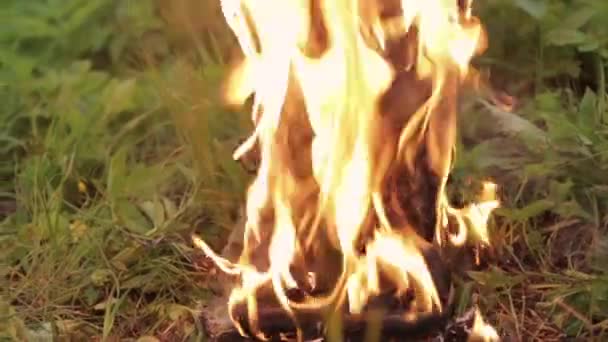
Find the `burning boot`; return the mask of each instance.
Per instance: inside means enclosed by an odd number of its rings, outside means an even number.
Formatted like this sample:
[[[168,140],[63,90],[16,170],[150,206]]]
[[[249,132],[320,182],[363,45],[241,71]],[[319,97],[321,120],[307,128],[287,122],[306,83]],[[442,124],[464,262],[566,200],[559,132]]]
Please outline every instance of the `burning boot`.
[[[470,59],[478,51],[482,29],[466,1],[264,0],[222,1],[226,21],[238,39],[244,58],[227,81],[226,101],[240,105],[253,95],[252,119],[256,130],[235,152],[235,159],[246,158],[256,161],[256,176],[248,190],[241,253],[235,262],[218,255],[199,238],[194,240],[222,271],[236,280],[227,299],[220,301],[237,335],[260,339],[294,337],[301,339],[323,336],[333,328],[323,323],[337,317],[344,339],[360,339],[375,325],[381,340],[431,336],[445,330],[450,314],[451,280],[445,249],[462,246],[473,236],[487,244],[486,219],[497,203],[492,197],[478,205],[458,209],[450,207],[445,191],[455,146],[458,88],[465,77]]]

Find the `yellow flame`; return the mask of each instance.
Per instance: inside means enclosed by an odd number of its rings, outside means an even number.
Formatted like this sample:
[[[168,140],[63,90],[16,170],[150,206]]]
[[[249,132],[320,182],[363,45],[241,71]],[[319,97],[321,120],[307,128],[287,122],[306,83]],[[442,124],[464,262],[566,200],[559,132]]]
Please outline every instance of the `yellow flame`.
[[[475,235],[475,240],[487,246],[490,244],[487,223],[489,218],[493,210],[499,207],[499,202],[496,198],[496,185],[491,182],[484,182],[482,192],[479,197],[477,202],[469,205],[461,209],[457,209],[449,207],[446,208],[447,213],[451,214],[458,222],[458,232],[449,236],[452,243],[457,246],[461,246],[467,241],[469,232]]]
[[[473,327],[468,339],[469,342],[496,342],[500,341],[499,335],[495,329],[490,325],[485,322],[481,314],[478,309],[476,309]]]
[[[460,229],[452,240],[462,245],[468,236],[465,224],[469,223],[482,242],[488,241],[485,225],[490,211],[499,204],[493,199],[459,210],[449,207],[444,191],[455,141],[453,114],[442,101],[455,91],[452,79],[460,80],[467,71],[470,59],[480,48],[478,42],[483,28],[471,14],[469,1],[463,10],[456,0],[401,0],[403,14],[400,20],[380,18],[380,2],[364,0],[222,0],[222,11],[244,54],[244,60],[233,69],[226,88],[225,99],[229,104],[241,104],[253,94],[252,120],[255,124],[255,131],[233,154],[238,159],[258,142],[261,158],[258,174],[248,189],[244,251],[238,263],[232,263],[217,255],[198,237],[192,239],[223,271],[240,277],[240,284],[232,292],[228,303],[231,312],[237,304],[246,304],[252,329],[258,335],[256,292],[263,286],[271,287],[285,311],[338,306],[346,299],[352,313],[362,312],[370,297],[381,293],[381,275],[387,277],[401,293],[411,289],[415,291],[414,312],[428,312],[442,309],[438,293],[422,252],[426,242],[408,225],[396,227],[391,224],[384,199],[388,190],[384,184],[389,170],[404,162],[412,170],[416,153],[423,144],[428,146],[429,167],[441,178],[437,206],[438,230],[446,229],[447,214],[457,217]],[[415,70],[420,78],[432,81],[433,93],[401,129],[395,140],[388,139],[378,102],[400,72],[385,58],[384,51],[389,40],[413,30],[417,30],[418,44]],[[299,286],[290,267],[317,246],[322,235],[342,254],[342,272],[330,294],[296,303],[289,300],[286,289]],[[327,47],[319,56],[305,52],[310,44],[323,45],[314,34],[325,35]],[[291,139],[309,128],[312,138],[305,145],[291,146]],[[299,101],[311,128],[303,127],[292,107]],[[268,268],[255,259],[254,254],[269,262]],[[311,153],[308,159],[294,155],[307,152]],[[324,29],[319,28],[313,19],[320,19]],[[319,195],[310,200],[309,192]],[[303,175],[299,168],[311,170]],[[316,282],[316,276],[307,275]]]

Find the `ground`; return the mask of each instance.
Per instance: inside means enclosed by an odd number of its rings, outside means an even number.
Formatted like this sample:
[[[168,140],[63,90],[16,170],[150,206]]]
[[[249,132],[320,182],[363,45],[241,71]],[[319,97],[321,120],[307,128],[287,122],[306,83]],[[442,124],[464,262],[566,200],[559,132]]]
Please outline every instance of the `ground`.
[[[214,276],[205,260],[186,239],[194,231],[219,248],[227,237],[243,200],[248,174],[230,158],[232,149],[251,128],[246,112],[228,110],[220,104],[219,92],[233,38],[229,35],[216,2],[189,0],[165,2],[150,0],[128,1],[98,0],[29,1],[9,0],[0,5],[2,17],[0,60],[0,230],[0,336],[18,340],[28,336],[97,336],[99,340],[139,339],[143,341],[195,339],[205,333],[194,318],[196,304],[209,296],[208,280]],[[474,5],[488,30],[489,50],[474,62],[482,77],[489,79],[502,101],[492,102],[483,90],[466,98],[461,109],[460,139],[451,190],[454,197],[466,201],[480,181],[490,179],[499,185],[502,206],[492,217],[490,228],[492,246],[481,268],[458,279],[460,313],[476,301],[499,331],[521,340],[551,341],[571,337],[602,339],[608,326],[608,115],[605,71],[608,58],[608,5],[600,1],[531,1],[495,0]]]

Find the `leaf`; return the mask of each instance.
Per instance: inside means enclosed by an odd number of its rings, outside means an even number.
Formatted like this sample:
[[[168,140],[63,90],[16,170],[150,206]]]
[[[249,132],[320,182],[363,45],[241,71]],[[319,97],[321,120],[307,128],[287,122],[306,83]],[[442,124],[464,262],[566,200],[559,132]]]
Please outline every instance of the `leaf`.
[[[170,320],[175,321],[185,318],[191,315],[191,310],[187,306],[176,304],[170,304],[166,306],[165,310],[166,314]]]
[[[149,273],[147,274],[137,275],[130,278],[121,284],[120,287],[122,289],[130,289],[143,288],[150,284],[150,281],[154,278],[154,274]]]
[[[575,29],[562,28],[558,28],[548,32],[546,37],[548,44],[559,46],[571,45],[578,44],[585,42],[587,37],[585,33]]]
[[[591,7],[584,7],[569,15],[563,22],[563,27],[570,29],[575,30],[580,28],[590,21],[590,20],[597,12],[597,10]]]
[[[577,48],[579,52],[590,52],[598,50],[600,47],[600,42],[594,39],[593,40],[589,40],[586,42],[578,46]]]
[[[113,274],[111,270],[107,269],[98,269],[93,272],[90,277],[93,284],[97,286],[102,286],[106,283],[109,282]]]
[[[142,234],[146,233],[153,228],[152,224],[138,209],[135,205],[126,200],[121,200],[117,202],[116,201],[114,210],[117,217],[120,223],[124,224],[126,228],[135,233]]]
[[[596,111],[597,97],[595,93],[590,89],[586,87],[585,93],[579,104],[578,117],[578,123],[583,127],[580,127],[587,130],[593,132],[595,128],[596,118]]]
[[[548,210],[553,208],[556,204],[552,201],[547,199],[541,199],[531,203],[524,207],[519,209],[509,209],[503,208],[496,211],[496,213],[514,220],[520,221],[524,221],[539,215]]]
[[[112,258],[111,261],[112,265],[122,271],[127,271],[129,266],[139,258],[141,251],[141,247],[137,246],[138,247],[128,247],[123,249]]]
[[[128,79],[121,81],[117,81],[110,83],[106,89],[106,93],[103,99],[105,105],[104,112],[107,115],[115,114],[132,109],[134,105],[134,97],[136,89],[136,79]]]
[[[518,284],[523,281],[522,275],[516,276],[507,273],[496,267],[492,267],[491,269],[487,271],[480,272],[472,271],[466,273],[479,284],[496,289],[503,288],[509,288]]]
[[[608,280],[606,276],[603,276],[598,278],[591,283],[591,294],[595,301],[596,300],[603,301],[607,301],[608,299]]]
[[[162,201],[163,205],[167,218],[167,219],[171,219],[175,217],[177,215],[178,211],[178,210],[174,202],[170,199],[166,197],[162,197]]]
[[[125,291],[127,292],[118,300],[113,297],[110,297],[105,308],[103,327],[102,332],[103,340],[106,341],[110,335],[111,332],[114,326],[114,323],[119,309],[122,303],[128,294],[129,291]]]
[[[555,173],[555,169],[546,163],[537,163],[533,164],[526,165],[523,169],[523,176],[534,179],[535,177],[540,179],[548,177]]]
[[[537,109],[540,109],[544,111],[551,112],[556,112],[561,110],[562,108],[561,100],[561,96],[558,92],[554,91],[546,91],[541,93],[534,96],[534,101],[536,105]]]
[[[71,230],[72,240],[75,242],[79,241],[80,239],[84,237],[89,229],[89,227],[84,223],[78,220],[75,220],[75,221],[69,224],[70,232]]]
[[[10,18],[3,17],[3,21],[4,29],[8,31],[11,30],[13,33],[10,38],[22,40],[36,38],[53,38],[59,35],[58,29],[54,25],[50,25],[44,18],[34,17],[30,17],[23,15]]]
[[[543,235],[539,230],[531,229],[527,231],[526,236],[526,237],[527,242],[529,249],[537,254],[541,254],[543,251],[545,246],[544,243],[544,239]]]
[[[105,6],[107,7],[109,4],[104,1],[87,1],[85,2],[79,2],[80,6],[73,8],[73,11],[69,14],[68,18],[60,23],[65,34],[82,28],[87,21],[94,20],[94,14]]]
[[[563,328],[564,332],[567,336],[572,338],[576,337],[585,326],[584,327],[584,322],[579,319],[575,317],[570,316],[566,321],[565,327]]]
[[[126,168],[127,156],[127,151],[125,148],[121,148],[112,156],[110,160],[108,172],[107,187],[108,193],[111,199],[115,199],[119,197],[123,191],[126,182],[125,182],[127,170]]]
[[[94,288],[89,286],[85,290],[83,294],[85,301],[88,305],[92,305],[98,300],[100,293],[97,289]]]
[[[105,310],[109,307],[110,307],[118,301],[117,299],[113,297],[110,297],[105,300],[104,300],[93,306],[93,309],[96,310],[101,311]]]
[[[135,341],[138,342],[159,342],[161,341],[157,338],[153,336],[142,336]]]
[[[554,210],[557,214],[564,218],[572,218],[576,217],[579,218],[583,218],[592,221],[592,216],[584,210],[578,202],[573,200],[558,204]]]
[[[572,193],[572,188],[574,187],[574,183],[570,180],[564,182],[560,182],[555,180],[551,180],[549,184],[549,197],[554,200],[558,202],[564,201],[570,197]]]
[[[123,189],[124,193],[128,194],[134,197],[140,198],[153,197],[158,191],[158,184],[166,184],[168,179],[174,174],[176,168],[172,165],[165,166],[160,164],[151,166],[140,163],[131,166],[128,175],[125,186]]]
[[[547,5],[546,1],[542,0],[515,0],[514,2],[516,6],[523,10],[530,15],[536,19],[540,19],[546,14],[547,10]]]
[[[154,201],[145,201],[139,204],[140,209],[146,214],[149,219],[153,221],[155,228],[161,227],[166,220],[164,209],[160,200],[158,196],[154,196]]]

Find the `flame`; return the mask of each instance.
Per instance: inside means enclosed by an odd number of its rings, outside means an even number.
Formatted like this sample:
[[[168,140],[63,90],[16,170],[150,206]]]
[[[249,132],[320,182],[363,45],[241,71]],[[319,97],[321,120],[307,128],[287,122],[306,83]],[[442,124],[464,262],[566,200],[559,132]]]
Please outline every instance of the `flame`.
[[[472,342],[496,342],[500,341],[498,334],[494,328],[486,323],[483,318],[478,309],[475,309],[475,316],[473,325],[472,330],[467,340],[467,341]]]
[[[414,289],[413,311],[418,312],[442,311],[442,304],[423,251],[431,245],[417,234],[411,223],[394,223],[386,192],[397,191],[386,186],[389,175],[402,164],[409,170],[417,168],[416,157],[422,145],[427,147],[429,169],[440,179],[436,212],[427,214],[437,216],[436,237],[446,229],[449,217],[455,217],[460,229],[449,238],[455,245],[465,244],[470,228],[481,242],[489,243],[485,225],[491,211],[499,204],[490,196],[480,203],[458,210],[449,206],[444,190],[451,163],[455,136],[453,96],[458,84],[466,75],[471,57],[483,49],[483,31],[478,19],[471,15],[471,3],[452,0],[401,0],[401,16],[382,18],[383,2],[361,0],[223,0],[222,9],[227,23],[236,36],[244,55],[243,61],[232,70],[224,98],[230,104],[242,104],[253,94],[252,120],[256,123],[254,132],[234,153],[237,160],[257,143],[261,154],[260,170],[247,191],[246,224],[243,253],[236,264],[217,256],[199,237],[193,240],[223,271],[240,277],[240,283],[231,293],[228,305],[247,304],[250,329],[263,338],[257,323],[257,292],[264,287],[270,287],[284,310],[292,315],[296,310],[336,309],[346,302],[351,313],[361,313],[370,299],[383,291],[381,278],[388,278],[399,294]],[[418,79],[432,83],[432,93],[409,119],[401,122],[398,134],[386,122],[378,102],[402,71],[386,59],[388,43],[397,36],[409,35],[416,31],[417,42],[414,69]],[[304,300],[296,302],[289,299],[287,289],[302,287],[292,266],[308,269],[307,258],[316,256],[322,248],[339,250],[341,271],[331,291],[319,296],[308,295]],[[316,283],[315,273],[305,271],[310,283]],[[486,192],[492,192],[494,187],[487,183]]]

